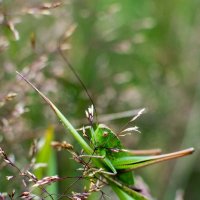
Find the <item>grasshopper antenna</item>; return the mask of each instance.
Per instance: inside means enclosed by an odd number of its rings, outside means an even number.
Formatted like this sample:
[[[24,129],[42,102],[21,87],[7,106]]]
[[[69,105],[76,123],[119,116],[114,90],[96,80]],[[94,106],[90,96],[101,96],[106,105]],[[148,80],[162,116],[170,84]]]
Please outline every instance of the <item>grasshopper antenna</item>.
[[[90,101],[94,108],[95,117],[96,121],[97,124],[98,122],[98,120],[96,107],[94,102],[91,96],[84,83],[81,79],[77,72],[76,71],[73,67],[69,60],[62,50],[61,48],[61,44],[62,38],[59,40],[58,47],[58,51],[61,56],[67,65],[68,67],[72,72],[79,82],[81,86],[82,86],[85,92],[89,98]],[[92,124],[92,121],[91,122]]]

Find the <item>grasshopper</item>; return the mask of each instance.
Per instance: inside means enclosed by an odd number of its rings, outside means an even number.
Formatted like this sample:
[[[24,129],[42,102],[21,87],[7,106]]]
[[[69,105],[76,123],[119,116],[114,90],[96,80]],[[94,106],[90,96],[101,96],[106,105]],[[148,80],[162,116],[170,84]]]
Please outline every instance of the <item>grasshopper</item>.
[[[48,103],[64,126],[74,137],[81,146],[86,154],[81,157],[91,157],[93,165],[97,168],[103,169],[99,171],[108,181],[111,185],[114,191],[116,192],[120,199],[147,199],[139,193],[129,188],[129,186],[134,185],[134,178],[132,172],[132,170],[142,167],[160,162],[177,158],[191,154],[194,150],[193,148],[189,148],[184,150],[166,154],[158,155],[152,155],[158,153],[158,150],[135,151],[125,150],[118,136],[109,128],[103,124],[99,124],[89,127],[90,143],[89,145],[85,140],[52,102],[38,89],[21,74],[17,72],[30,86],[36,90],[43,99]],[[93,107],[90,107],[87,113],[87,116],[91,122],[93,118]]]

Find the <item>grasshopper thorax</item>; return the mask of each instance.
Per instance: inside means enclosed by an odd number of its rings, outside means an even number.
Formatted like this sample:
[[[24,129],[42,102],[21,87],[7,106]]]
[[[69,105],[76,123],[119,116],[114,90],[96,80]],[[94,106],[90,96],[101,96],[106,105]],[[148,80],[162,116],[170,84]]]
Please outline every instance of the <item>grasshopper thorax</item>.
[[[92,142],[96,148],[102,148],[107,149],[118,148],[122,147],[121,142],[115,133],[109,128],[105,125],[103,124],[99,124],[93,134],[91,140]]]

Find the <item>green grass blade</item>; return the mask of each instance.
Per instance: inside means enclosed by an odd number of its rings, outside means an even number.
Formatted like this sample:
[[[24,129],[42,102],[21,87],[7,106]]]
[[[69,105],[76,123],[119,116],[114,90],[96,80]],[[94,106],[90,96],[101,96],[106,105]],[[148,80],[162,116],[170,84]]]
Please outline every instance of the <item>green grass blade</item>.
[[[51,143],[54,139],[54,130],[52,126],[48,127],[43,138],[41,138],[42,140],[42,144],[37,154],[36,159],[36,164],[43,163],[47,164],[47,167],[41,167],[34,170],[34,173],[38,179],[41,179],[46,176],[52,176],[57,174],[57,165],[55,152],[53,150],[51,146]],[[56,182],[48,186],[48,192],[52,194],[57,194],[58,192],[58,183]]]
[[[36,164],[41,163],[46,163],[47,165],[47,167],[41,167],[34,170],[34,173],[37,177],[39,179],[44,178],[42,177],[47,176],[47,170],[49,161],[52,154],[51,143],[53,140],[53,129],[54,128],[50,127],[46,130],[44,137],[41,138],[39,143],[41,144],[37,153],[36,158]],[[53,175],[52,173],[51,175]]]
[[[72,125],[65,117],[55,105],[40,91],[29,81],[21,74],[18,71],[17,74],[31,86],[34,90],[38,92],[38,93],[46,102],[53,110],[56,114],[57,116],[60,120],[65,128],[69,130],[69,131],[81,146],[87,154],[92,154],[93,150],[90,147],[80,135]]]

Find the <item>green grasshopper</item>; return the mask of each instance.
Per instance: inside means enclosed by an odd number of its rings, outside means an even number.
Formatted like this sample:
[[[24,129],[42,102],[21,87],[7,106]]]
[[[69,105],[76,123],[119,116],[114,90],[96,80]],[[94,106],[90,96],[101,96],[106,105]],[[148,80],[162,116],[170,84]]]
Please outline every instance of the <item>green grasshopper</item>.
[[[21,74],[17,72],[30,86],[36,90],[39,94],[50,106],[53,110],[66,129],[70,132],[83,149],[86,154],[81,157],[91,157],[92,163],[95,167],[102,169],[98,172],[106,178],[120,199],[140,200],[141,199],[145,200],[146,198],[142,195],[129,187],[130,186],[134,185],[134,178],[131,170],[149,165],[160,162],[188,155],[193,153],[194,149],[190,148],[172,153],[159,155],[148,155],[157,153],[157,151],[132,151],[124,149],[120,139],[111,129],[102,124],[92,125],[94,126],[89,127],[90,143],[89,145],[85,140],[72,125],[52,102],[39,90]],[[93,121],[93,106],[86,113],[89,121]]]

